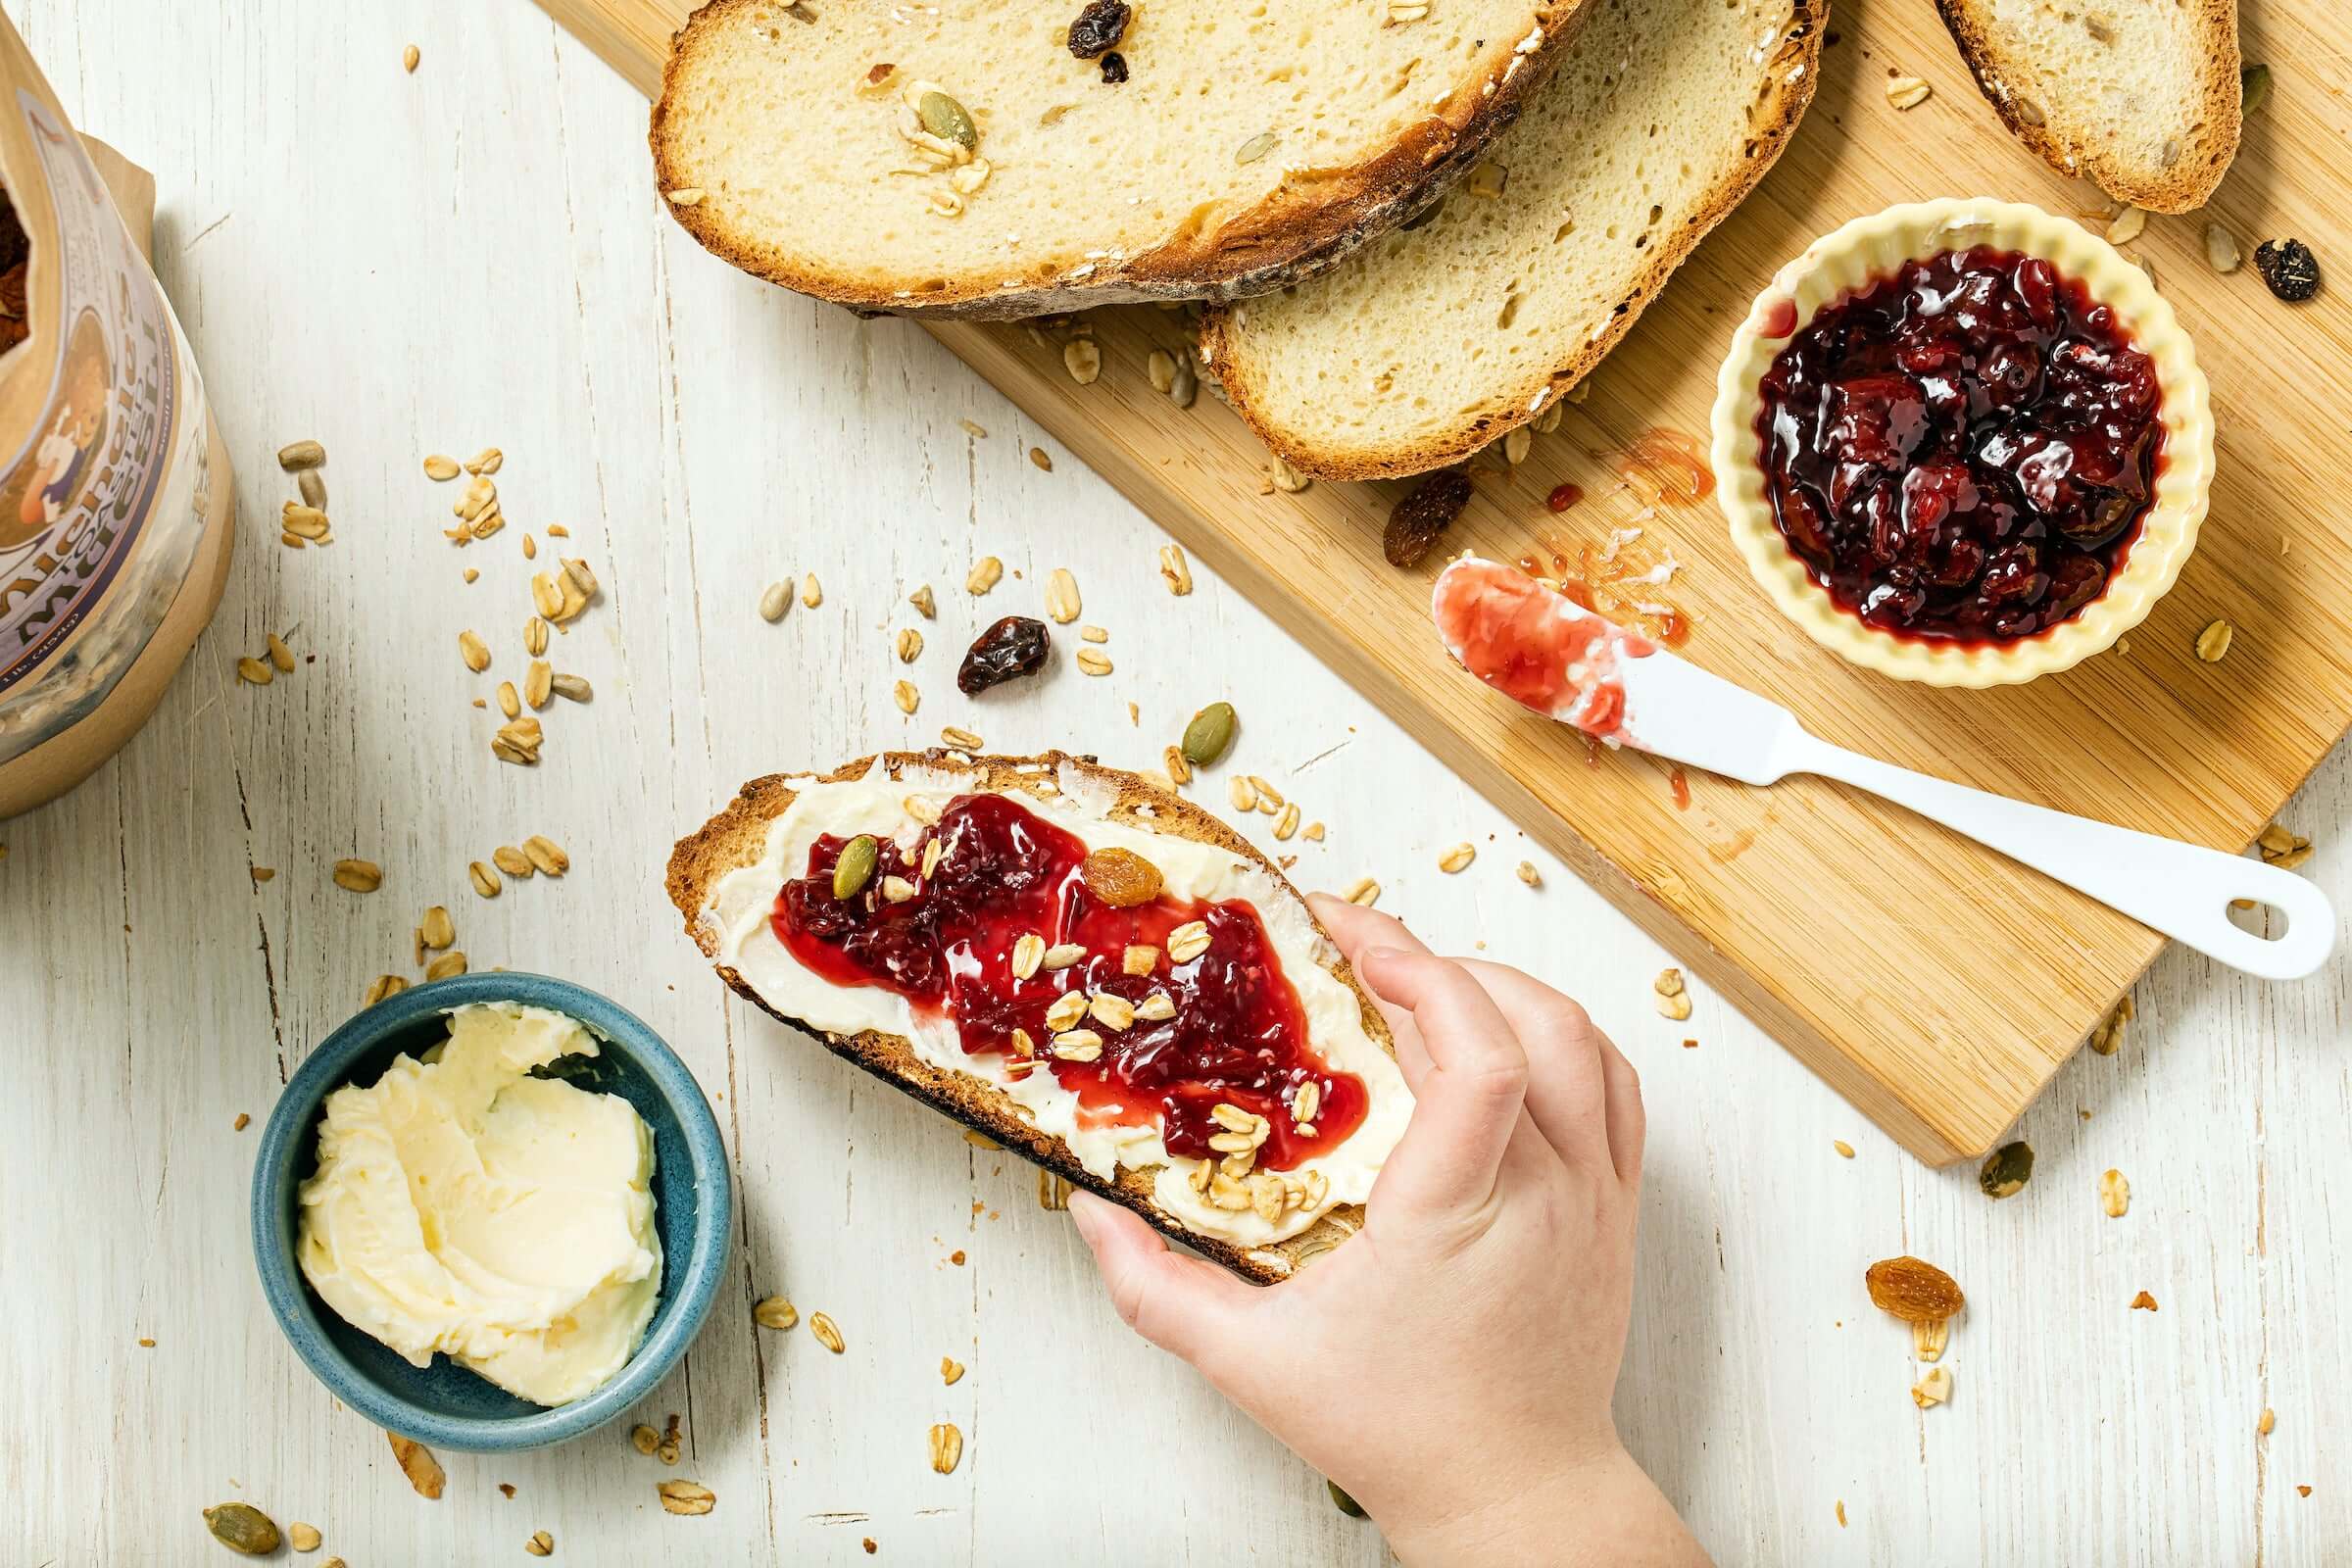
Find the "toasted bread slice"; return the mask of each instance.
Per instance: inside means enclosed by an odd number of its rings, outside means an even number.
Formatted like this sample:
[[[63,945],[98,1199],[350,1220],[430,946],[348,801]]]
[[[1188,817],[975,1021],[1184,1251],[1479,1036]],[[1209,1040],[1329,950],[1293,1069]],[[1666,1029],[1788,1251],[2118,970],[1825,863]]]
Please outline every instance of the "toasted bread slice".
[[[954,6],[886,5],[877,0],[711,0],[675,36],[650,132],[658,181],[678,220],[710,251],[753,274],[860,311],[1002,318],[1150,299],[1229,297],[1287,285],[1401,220],[1469,167],[1553,66],[1582,14],[1580,0],[1446,0],[1403,22],[1408,5],[1316,0],[1157,0],[1136,9],[1117,45],[1127,79],[1109,82],[1100,60],[1075,58],[1065,40],[1083,0],[1049,9],[1013,0],[968,0]],[[963,119],[935,104],[929,130],[917,112],[927,86],[956,102]]]
[[[739,868],[760,866],[768,852],[769,827],[789,809],[798,793],[784,774],[748,782],[728,808],[676,845],[668,864],[666,889],[693,938],[730,988],[779,1020],[813,1036],[832,1052],[1070,1182],[1130,1208],[1161,1231],[1253,1281],[1277,1281],[1356,1232],[1364,1217],[1360,1202],[1335,1206],[1298,1235],[1260,1245],[1244,1245],[1196,1230],[1155,1201],[1152,1179],[1159,1166],[1119,1170],[1107,1181],[1090,1172],[1063,1139],[1040,1130],[1006,1090],[984,1077],[926,1061],[907,1037],[872,1030],[847,1036],[827,1033],[780,1009],[726,958],[714,900],[721,880]],[[956,791],[987,791],[1025,796],[1042,807],[1074,785],[1099,793],[1106,820],[1149,833],[1207,844],[1259,872],[1276,897],[1289,900],[1320,943],[1314,960],[1352,995],[1366,1037],[1393,1057],[1395,1047],[1380,1013],[1306,909],[1303,900],[1261,854],[1213,815],[1144,778],[1054,752],[1033,758],[978,758],[935,751],[864,757],[806,784],[863,780],[876,767],[893,780],[953,781]]]
[[[1814,92],[1825,0],[1591,0],[1591,16],[1572,57],[1531,102],[1519,125],[1490,151],[1494,170],[1454,188],[1434,220],[1383,236],[1320,277],[1285,293],[1238,303],[1210,315],[1201,347],[1236,407],[1272,449],[1297,469],[1337,479],[1398,476],[1451,464],[1528,420],[1598,365],[1705,233],[1742,199],[1777,158]]]
[[[2118,200],[2157,213],[2180,213],[2203,206],[2234,159],[2242,127],[2237,0],[2091,0],[2060,6],[2045,0],[1937,0],[1937,8],[1981,88],[2013,132],[2060,172],[2087,178]]]

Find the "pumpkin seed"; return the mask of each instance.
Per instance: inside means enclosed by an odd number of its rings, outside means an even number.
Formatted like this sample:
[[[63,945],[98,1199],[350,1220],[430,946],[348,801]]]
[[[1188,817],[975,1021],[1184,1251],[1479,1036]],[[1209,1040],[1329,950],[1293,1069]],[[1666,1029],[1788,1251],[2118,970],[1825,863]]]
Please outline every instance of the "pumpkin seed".
[[[304,439],[291,443],[277,451],[277,459],[282,469],[290,472],[303,471],[315,468],[326,460],[322,445],[315,440]]]
[[[1237,722],[1236,711],[1229,703],[1218,702],[1204,708],[1196,713],[1184,732],[1181,748],[1184,759],[1195,767],[1212,766],[1225,756],[1232,744]]]
[[[242,1501],[231,1501],[201,1510],[206,1526],[216,1541],[242,1554],[265,1555],[274,1551],[280,1544],[280,1533],[273,1521],[256,1507]]]
[[[872,835],[858,835],[844,847],[834,868],[832,888],[835,899],[845,901],[854,897],[865,887],[872,877],[878,864],[878,843]]]
[[[925,130],[941,139],[955,142],[968,150],[976,148],[979,137],[976,126],[965,107],[943,91],[932,89],[922,93],[916,105],[917,117]]]
[[[571,702],[586,703],[593,699],[593,689],[590,682],[583,677],[568,673],[555,673],[550,677],[549,686],[553,694]]]
[[[468,867],[468,875],[472,886],[479,896],[485,899],[496,898],[503,887],[500,878],[492,868],[480,860],[473,860]]]
[[[1236,155],[1236,165],[1250,165],[1265,157],[1279,142],[1279,133],[1267,130],[1250,139],[1239,148]]]
[[[2266,64],[2254,64],[2241,67],[2241,118],[2254,116],[2268,101],[2273,91],[2272,69]]]
[[[538,870],[552,877],[561,877],[568,871],[571,862],[566,852],[544,835],[533,835],[525,839],[522,848],[531,864]]]
[[[1360,1504],[1335,1482],[1326,1480],[1327,1491],[1336,1507],[1345,1514],[1356,1518],[1366,1518],[1367,1514]]]
[[[2226,275],[2234,272],[2242,264],[2242,252],[2239,244],[2230,229],[2218,222],[2208,222],[2204,229],[2204,249],[2210,267],[2218,273]]]
[[[663,1510],[678,1515],[696,1516],[709,1514],[714,1506],[715,1496],[711,1490],[690,1481],[672,1479],[659,1483],[657,1490]]]
[[[382,880],[382,869],[375,862],[357,858],[342,858],[333,863],[332,878],[336,885],[357,893],[371,893],[380,887]]]
[[[2034,1169],[2034,1155],[2032,1147],[2024,1141],[2016,1141],[1998,1148],[1984,1162],[1980,1171],[1980,1188],[1989,1199],[2000,1200],[2012,1196],[2029,1183]]]

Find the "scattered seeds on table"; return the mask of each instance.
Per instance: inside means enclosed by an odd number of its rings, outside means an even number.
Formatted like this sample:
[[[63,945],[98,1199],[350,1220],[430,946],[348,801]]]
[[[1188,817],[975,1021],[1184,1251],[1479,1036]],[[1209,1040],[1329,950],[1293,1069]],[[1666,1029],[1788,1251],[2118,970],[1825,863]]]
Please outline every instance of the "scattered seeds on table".
[[[2122,1218],[2127,1212],[2130,1204],[2131,1191],[2129,1182],[2119,1170],[2111,1168],[2102,1173],[2098,1181],[2098,1190],[2103,1211],[2109,1218]]]
[[[434,951],[447,950],[455,941],[454,921],[445,906],[435,905],[425,909],[418,927],[425,947]]]
[[[1050,615],[1056,623],[1069,624],[1077,619],[1083,609],[1075,576],[1065,567],[1054,567],[1049,577],[1045,593],[1045,602]]]
[[[535,539],[531,534],[525,533],[521,539],[521,550],[523,557],[527,560],[535,560],[537,553],[537,547]]]
[[[1228,790],[1229,802],[1235,810],[1246,813],[1254,810],[1257,798],[1253,787],[1247,776],[1237,775],[1229,781]]]
[[[292,442],[278,450],[277,460],[282,469],[289,472],[313,470],[326,460],[322,445],[316,440],[305,439]]]
[[[695,1482],[673,1478],[658,1484],[657,1491],[662,1506],[671,1514],[690,1516],[706,1515],[713,1510],[716,1495],[709,1489]]]
[[[491,662],[491,654],[482,638],[471,629],[460,632],[458,642],[463,662],[469,670],[476,673],[486,670]]]
[[[1212,766],[1226,755],[1234,740],[1238,717],[1232,704],[1220,702],[1209,705],[1197,712],[1189,722],[1182,737],[1182,756],[1196,767]]]
[[[1300,810],[1294,801],[1283,806],[1272,831],[1273,837],[1279,841],[1287,841],[1292,838],[1299,826]]]
[[[528,1554],[539,1557],[547,1557],[552,1555],[554,1550],[554,1542],[551,1534],[545,1530],[538,1530],[526,1541],[524,1548]]]
[[[766,587],[759,602],[759,612],[761,618],[770,623],[780,621],[787,612],[793,600],[792,586],[788,580],[779,579]]]
[[[2016,1141],[1997,1148],[1985,1160],[1980,1170],[1980,1188],[1986,1197],[1997,1200],[2013,1196],[2031,1181],[2035,1155],[2029,1143]]]
[[[941,734],[942,742],[948,746],[969,752],[978,752],[984,748],[985,742],[978,733],[963,727],[951,725],[943,727]]]
[[[586,678],[572,673],[557,672],[550,677],[550,689],[554,695],[575,703],[587,703],[593,700],[593,687]]]
[[[371,1006],[391,996],[396,995],[408,989],[410,983],[402,976],[387,973],[378,975],[366,989],[363,999],[363,1006]]]
[[[1361,906],[1371,906],[1376,905],[1382,891],[1380,883],[1370,876],[1363,876],[1348,887],[1343,895],[1347,902]]]
[[[931,586],[926,583],[919,586],[908,595],[907,602],[927,619],[936,618],[936,600]]]
[[[278,673],[292,673],[295,667],[295,658],[287,644],[274,632],[266,635],[266,645],[270,662]]]
[[[472,886],[478,895],[485,899],[498,897],[502,884],[498,875],[490,866],[479,860],[473,860],[468,864],[468,876]]]
[[[492,859],[497,868],[512,878],[526,879],[534,874],[535,867],[529,858],[517,847],[502,845],[493,851]]]
[[[522,696],[524,700],[533,710],[544,709],[552,698],[553,667],[544,660],[533,660],[528,663]]]
[[[2228,654],[2233,640],[2234,628],[2228,619],[2217,619],[2208,623],[2198,634],[2194,643],[2194,654],[2203,662],[2218,663]]]
[[[436,1500],[441,1497],[445,1484],[445,1471],[429,1448],[414,1440],[388,1433],[387,1437],[396,1459],[415,1490],[428,1499]]]
[[[942,1356],[940,1370],[944,1385],[952,1386],[961,1378],[965,1370],[963,1365],[950,1357]]]
[[[1522,860],[1516,866],[1515,875],[1525,885],[1531,888],[1538,888],[1542,886],[1542,876],[1537,867],[1530,861]]]
[[[1300,493],[1311,487],[1313,481],[1311,477],[1300,472],[1285,462],[1277,460],[1274,466],[1272,482],[1275,489],[1286,494]]]
[[[202,1513],[207,1529],[216,1541],[241,1554],[259,1556],[274,1552],[280,1544],[280,1534],[274,1522],[259,1509],[246,1502],[232,1501],[202,1509]]]
[[[462,470],[456,461],[444,455],[432,454],[423,459],[423,470],[429,478],[437,482],[455,479]]]
[[[893,692],[894,701],[903,713],[912,715],[917,710],[920,700],[919,692],[911,682],[902,679],[894,683]]]
[[[496,700],[501,710],[507,719],[514,719],[520,715],[521,702],[512,681],[502,681],[496,691]]]
[[[530,585],[534,606],[539,615],[548,621],[561,621],[564,617],[564,599],[562,591],[550,573],[542,571],[531,576]]]
[[[834,1322],[826,1313],[820,1311],[811,1314],[808,1320],[811,1333],[826,1349],[836,1354],[844,1353],[846,1346],[843,1336]]]
[[[461,951],[453,950],[436,957],[425,967],[425,980],[432,981],[468,973],[468,957]]]
[[[1082,673],[1092,676],[1105,676],[1113,672],[1113,664],[1109,657],[1094,647],[1088,646],[1080,649],[1075,656],[1074,662]]]
[[[534,834],[524,840],[522,849],[531,865],[540,872],[552,877],[562,877],[569,870],[571,862],[566,852],[545,835]]]
[[[758,1302],[754,1309],[755,1322],[761,1328],[787,1332],[799,1323],[799,1312],[790,1300],[781,1296],[772,1296]]]
[[[1948,1401],[1952,1392],[1953,1378],[1949,1369],[1940,1365],[1932,1367],[1910,1391],[1915,1402],[1922,1409]]]
[[[380,888],[383,874],[379,864],[366,859],[346,858],[333,862],[332,878],[336,885],[356,893],[371,893]]]
[[[2258,1435],[2267,1437],[2275,1430],[2276,1424],[2275,1410],[2265,1406],[2258,1419],[2257,1426]]]
[[[1835,1139],[1833,1143],[1833,1149],[1842,1158],[1851,1159],[1855,1157],[1855,1152],[1852,1146],[1842,1139]]]
[[[412,43],[405,46],[402,57],[404,73],[415,74],[420,61],[420,51],[417,45]]]
[[[814,572],[806,573],[801,586],[800,595],[801,602],[806,608],[814,609],[821,604],[823,596],[820,582]]]
[[[298,491],[305,505],[323,512],[328,504],[324,480],[315,468],[305,468],[296,475]]]
[[[295,1551],[306,1553],[317,1550],[322,1543],[322,1536],[316,1527],[305,1522],[294,1521],[287,1528],[287,1541]]]
[[[1191,594],[1194,584],[1193,577],[1186,555],[1180,544],[1171,543],[1160,546],[1158,553],[1159,573],[1172,595],[1180,597]]]
[[[906,627],[900,630],[895,639],[895,649],[899,661],[904,663],[911,663],[919,657],[923,647],[922,634],[916,628]]]
[[[247,656],[239,659],[236,663],[236,671],[241,681],[259,686],[269,686],[274,678],[275,671],[268,662]]]
[[[549,622],[544,618],[535,614],[526,619],[523,638],[526,653],[533,658],[542,657],[547,650],[549,639]]]
[[[1455,874],[1467,868],[1474,860],[1477,853],[1475,847],[1466,841],[1450,846],[1441,854],[1438,863],[1441,870],[1447,874]]]
[[[1950,1327],[1949,1318],[1914,1319],[1911,1324],[1915,1357],[1922,1362],[1933,1363],[1938,1361],[1948,1346]]]
[[[958,1464],[963,1449],[963,1440],[959,1429],[952,1423],[941,1423],[931,1427],[929,1433],[929,1446],[932,1469],[937,1473],[945,1475],[953,1473]]]
[[[994,556],[985,556],[975,563],[968,572],[965,586],[967,593],[976,596],[984,595],[990,592],[1002,578],[1004,569],[1001,560]]]
[[[1033,447],[1028,450],[1028,457],[1033,466],[1046,472],[1053,472],[1053,460],[1041,447]]]

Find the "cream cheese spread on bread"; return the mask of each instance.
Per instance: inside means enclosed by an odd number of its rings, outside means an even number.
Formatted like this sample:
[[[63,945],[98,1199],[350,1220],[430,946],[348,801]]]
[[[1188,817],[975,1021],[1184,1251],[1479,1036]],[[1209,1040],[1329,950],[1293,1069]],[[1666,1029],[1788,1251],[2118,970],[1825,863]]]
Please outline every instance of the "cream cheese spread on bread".
[[[966,1054],[954,1020],[880,986],[839,985],[805,966],[777,937],[769,921],[782,883],[805,872],[816,838],[870,834],[887,845],[911,846],[924,827],[906,804],[911,797],[932,815],[971,788],[965,775],[907,767],[895,780],[879,767],[856,781],[790,780],[796,799],[769,826],[761,860],[721,877],[703,917],[717,928],[717,956],[778,1013],[839,1038],[872,1030],[905,1038],[921,1061],[984,1081],[1009,1097],[1032,1126],[1063,1141],[1086,1171],[1107,1181],[1120,1169],[1155,1169],[1152,1201],[1190,1229],[1250,1248],[1299,1235],[1334,1207],[1362,1203],[1410,1116],[1411,1097],[1392,1056],[1365,1032],[1357,993],[1325,965],[1336,956],[1296,893],[1269,872],[1215,845],[1139,830],[1107,816],[1115,798],[1101,784],[1072,768],[1061,768],[1051,798],[1017,797],[1023,807],[1096,850],[1122,849],[1149,859],[1163,876],[1163,896],[1187,903],[1250,902],[1307,1020],[1309,1048],[1331,1068],[1362,1080],[1370,1106],[1354,1132],[1284,1174],[1311,1185],[1318,1197],[1268,1219],[1256,1210],[1221,1207],[1192,1186],[1193,1161],[1172,1161],[1157,1124],[1124,1125],[1092,1118],[1051,1071],[1012,1072],[1002,1053]]]

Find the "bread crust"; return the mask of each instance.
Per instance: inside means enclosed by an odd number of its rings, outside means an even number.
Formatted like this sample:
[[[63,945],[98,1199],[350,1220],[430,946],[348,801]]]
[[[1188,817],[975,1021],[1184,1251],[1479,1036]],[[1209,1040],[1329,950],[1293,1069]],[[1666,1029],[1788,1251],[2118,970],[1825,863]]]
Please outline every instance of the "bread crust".
[[[773,1007],[730,965],[717,961],[719,934],[704,916],[718,879],[764,858],[768,826],[790,807],[797,793],[782,773],[750,780],[724,808],[674,846],[664,884],[692,938],[730,989],[785,1025],[808,1035],[845,1059],[1067,1181],[1132,1210],[1162,1233],[1254,1282],[1275,1283],[1361,1228],[1362,1205],[1338,1206],[1301,1234],[1271,1246],[1249,1248],[1192,1231],[1152,1200],[1150,1171],[1122,1170],[1107,1182],[1086,1171],[1063,1141],[1029,1125],[1004,1091],[980,1078],[937,1067],[919,1057],[905,1038],[872,1030],[846,1037],[829,1034]],[[1117,793],[1110,817],[1129,826],[1207,843],[1258,867],[1293,898],[1299,896],[1261,853],[1207,811],[1138,776],[1054,751],[1028,758],[973,757],[935,749],[924,753],[892,752],[862,757],[819,777],[816,782],[858,781],[878,765],[896,776],[906,767],[966,776],[972,789],[1044,797],[1038,785],[1069,767]],[[1343,956],[1326,966],[1356,995],[1366,1034],[1393,1055],[1395,1047],[1386,1024]]]
[[[2199,75],[2202,137],[2171,168],[2152,179],[2111,158],[2097,143],[2074,147],[2052,130],[2044,104],[2037,119],[2019,110],[2020,98],[2003,75],[2003,56],[1981,10],[1983,0],[1936,0],[1936,8],[1980,89],[2012,133],[2063,175],[2087,178],[2109,195],[2151,212],[2178,215],[2203,206],[2234,161],[2242,130],[2241,59],[2238,41],[2237,0],[2191,0],[2206,48]]]
[[[1321,170],[1306,190],[1281,189],[1206,231],[1174,234],[1161,244],[1123,261],[1095,263],[1082,278],[1066,274],[1084,264],[1074,256],[1054,282],[1004,289],[1002,259],[976,258],[966,273],[916,299],[896,285],[845,270],[821,271],[778,257],[757,237],[732,232],[707,206],[670,207],[671,217],[708,251],[748,273],[860,313],[946,318],[1005,319],[1111,305],[1168,300],[1230,300],[1290,287],[1340,260],[1356,246],[1409,219],[1473,167],[1495,135],[1516,121],[1529,94],[1549,77],[1587,18],[1583,0],[1541,0],[1529,7],[1527,25],[1492,42],[1476,76],[1376,157],[1347,169]],[[734,11],[775,0],[708,0],[673,37],[648,132],[659,190],[695,184],[681,169],[670,132],[686,57]],[[1544,28],[1544,46],[1522,58],[1515,43],[1537,24]]]
[[[1645,263],[1631,280],[1603,333],[1581,342],[1548,368],[1539,368],[1490,394],[1476,410],[1441,435],[1386,449],[1322,448],[1309,438],[1277,425],[1265,413],[1249,369],[1236,356],[1228,311],[1212,307],[1200,327],[1201,356],[1225,388],[1231,405],[1274,454],[1303,473],[1334,480],[1396,478],[1421,473],[1460,462],[1528,420],[1591,372],[1622,339],[1696,245],[1753,190],[1784,150],[1811,101],[1819,74],[1819,53],[1830,0],[1792,0],[1791,21],[1768,68],[1751,121],[1753,153],[1706,192],[1681,224],[1644,252]],[[1802,59],[1801,74],[1785,69]]]

